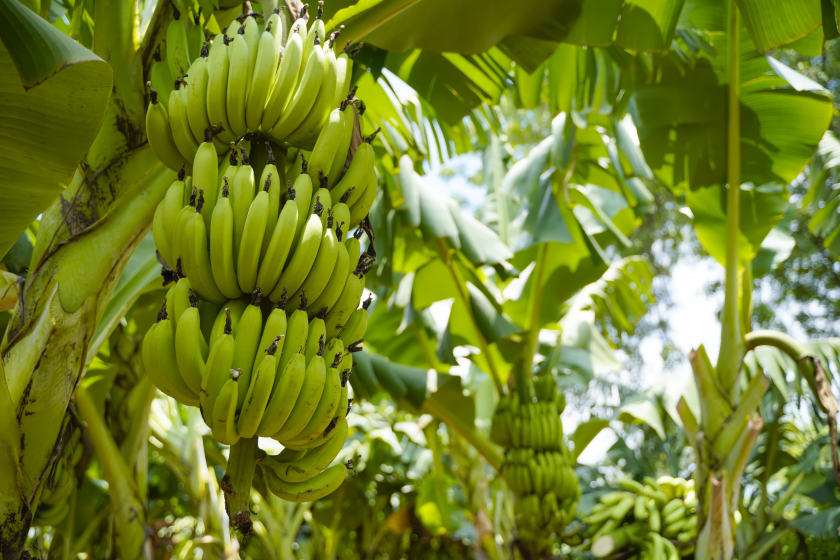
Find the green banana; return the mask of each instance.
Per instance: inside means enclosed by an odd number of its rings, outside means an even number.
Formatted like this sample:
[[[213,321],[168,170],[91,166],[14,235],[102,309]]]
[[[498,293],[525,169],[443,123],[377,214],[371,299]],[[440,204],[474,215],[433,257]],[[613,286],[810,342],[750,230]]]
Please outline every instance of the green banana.
[[[285,48],[272,89],[269,95],[261,120],[262,129],[269,132],[279,121],[288,102],[295,90],[302,63],[303,41],[299,33],[293,32],[285,44]]]
[[[214,438],[221,443],[229,445],[235,445],[239,439],[239,434],[237,433],[235,420],[238,400],[239,396],[239,384],[240,376],[238,370],[231,370],[231,375],[222,388],[215,402],[212,415],[212,424],[211,428]]]
[[[282,351],[278,364],[278,373],[282,372],[288,363],[293,359],[296,354],[304,354],[307,343],[309,328],[309,323],[305,308],[301,309],[297,309],[290,315],[287,323],[286,334]],[[282,299],[278,306],[282,303],[285,307],[285,299]]]
[[[342,422],[335,429],[336,435],[328,441],[312,449],[300,458],[290,462],[281,462],[271,457],[262,458],[262,464],[271,468],[276,475],[283,481],[291,483],[301,482],[311,479],[328,467],[341,450],[346,440],[348,429],[347,422]]]
[[[259,183],[269,193],[268,211],[265,230],[260,253],[260,263],[266,255],[278,218],[282,204],[281,199],[283,193],[285,189],[283,178],[275,164],[273,153],[269,145],[266,144],[268,155],[267,163],[262,172]]]
[[[322,355],[315,355],[307,366],[302,386],[291,412],[280,430],[271,437],[281,442],[293,439],[305,428],[317,408],[326,380],[326,367]]]
[[[302,387],[306,373],[306,365],[304,357],[301,353],[295,353],[283,369],[279,369],[275,379],[275,386],[271,393],[271,397],[263,415],[257,434],[261,437],[269,437],[275,434],[285,423],[292,411]]]
[[[302,147],[306,149],[312,149],[334,105],[332,104],[336,89],[338,68],[335,55],[332,49],[325,45],[324,62],[324,73],[318,93],[308,114],[294,131],[287,135],[285,141],[290,144]],[[328,168],[322,170],[327,173]]]
[[[336,303],[326,316],[325,320],[326,326],[326,333],[328,339],[335,337],[344,326],[349,317],[358,308],[360,299],[364,288],[364,277],[354,271],[348,277],[344,287]]]
[[[306,59],[306,51],[307,45],[304,45],[304,59],[306,63],[303,73],[299,80],[299,86],[280,117],[277,123],[270,131],[270,135],[277,140],[281,141],[298,128],[307,116],[313,106],[325,74],[325,56],[322,48],[313,48]],[[314,41],[316,45],[321,43],[316,37]]]
[[[313,195],[309,212],[310,214],[314,213],[319,216],[323,227],[326,229],[328,220],[331,215],[332,200],[328,189],[321,187]],[[326,184],[325,177],[322,177],[322,185]]]
[[[295,179],[291,188],[295,191],[295,203],[298,207],[298,223],[297,223],[292,247],[297,247],[299,241],[306,223],[310,215],[310,205],[313,189],[313,184],[310,178],[306,172],[308,168],[306,160],[302,152],[300,152],[301,167],[302,171]],[[286,265],[292,257],[292,253],[290,253],[287,259]]]
[[[218,193],[217,198],[221,193],[222,189],[226,184],[230,188],[239,170],[240,166],[238,159],[238,151],[234,142],[230,142],[230,149],[226,165],[221,165],[219,169],[219,180],[217,186]]]
[[[209,53],[205,45],[201,50],[201,55],[194,59],[188,71],[189,80],[186,85],[184,93],[189,126],[194,139],[198,142],[208,141],[204,131],[212,127],[207,115],[207,90],[209,78],[207,70],[207,59]],[[211,185],[198,183],[199,186],[208,190]]]
[[[363,339],[364,334],[366,330],[368,319],[368,314],[366,309],[363,307],[354,311],[348,319],[339,334],[338,338],[343,344],[346,349],[355,343]]]
[[[200,196],[196,214],[192,221],[194,234],[193,243],[194,256],[191,260],[195,266],[196,273],[200,281],[200,288],[197,284],[196,289],[201,297],[205,300],[216,303],[222,303],[228,299],[221,291],[217,285],[213,274],[208,245],[208,235],[206,230],[205,219],[201,212],[203,204],[203,196]]]
[[[198,301],[191,292],[191,300],[192,306],[182,314],[175,332],[175,352],[177,364],[183,378],[194,394],[200,394],[208,351],[207,344],[201,331],[200,318],[198,307]]]
[[[307,341],[303,351],[307,364],[317,355],[322,354],[325,350],[325,324],[322,316],[317,316],[309,322],[307,337]]]
[[[326,286],[335,267],[338,254],[338,246],[342,244],[337,241],[335,231],[328,227],[324,231],[323,237],[320,243],[316,257],[304,281],[288,300],[295,307],[302,302],[302,295],[305,291],[309,299],[317,299],[321,294]]]
[[[230,189],[230,198],[233,211],[234,225],[233,247],[234,251],[234,258],[237,263],[241,247],[241,243],[245,225],[250,208],[255,196],[255,184],[253,168],[250,166],[246,152],[241,149],[242,163],[237,172]]]
[[[292,483],[284,482],[268,467],[261,463],[267,487],[273,493],[284,500],[297,503],[314,501],[332,493],[343,483],[346,473],[346,467],[341,464],[331,467],[305,482]]]
[[[278,53],[278,60],[283,51],[283,45],[285,45],[287,41],[286,32],[286,18],[284,10],[286,8],[282,5],[281,7],[275,8],[266,21],[266,25],[265,29],[272,35],[275,45],[275,49]]]
[[[352,140],[356,121],[355,112],[355,108],[348,112],[347,109],[349,102],[342,101],[339,110],[342,115],[339,141],[329,171],[325,171],[328,177],[328,184],[331,189],[341,180],[345,170],[349,150]]]
[[[310,26],[306,32],[306,49],[304,52],[304,60],[306,60],[316,46],[325,42],[326,37],[325,24],[321,18],[322,10],[322,2],[319,2],[319,8],[315,20],[311,22]]]
[[[203,28],[200,19],[200,15],[196,14],[193,19],[193,23],[187,32],[187,39],[189,59],[195,63],[195,59],[201,56],[201,51],[202,47],[205,42],[205,37]]]
[[[340,201],[332,206],[333,229],[337,229],[340,228],[343,232],[348,230],[350,226],[350,210],[346,203],[342,201]]]
[[[233,367],[241,370],[241,380],[245,387],[249,387],[255,358],[258,351],[263,322],[262,313],[260,306],[261,298],[261,291],[258,287],[252,294],[252,298],[250,304],[243,313],[236,332],[236,344],[233,361]],[[246,392],[244,389],[239,396],[238,408],[244,401]]]
[[[170,289],[171,297],[167,296],[169,304],[166,312],[171,315],[170,318],[176,331],[180,317],[184,312],[192,306],[192,301],[191,294],[193,291],[189,279],[179,276],[180,267],[176,266],[176,284]]]
[[[238,32],[237,36],[229,45],[230,67],[228,77],[226,106],[228,121],[235,136],[239,138],[248,132],[245,115],[246,103],[251,80],[250,67],[250,49],[244,37],[245,31],[244,25]]]
[[[367,187],[375,176],[375,154],[371,144],[366,139],[356,150],[351,163],[344,176],[330,191],[333,199],[340,200],[352,189],[345,203],[351,207],[361,198]]]
[[[231,319],[231,334],[236,334],[241,317],[250,302],[241,298],[228,301],[218,313],[215,318],[208,341],[209,347],[212,348],[217,340],[223,335],[226,325],[228,314]]]
[[[323,235],[323,229],[320,218],[313,213],[307,222],[298,244],[288,266],[283,272],[270,296],[271,301],[278,301],[283,290],[294,292],[302,285],[316,258]]]
[[[291,250],[298,219],[298,207],[295,203],[295,190],[289,189],[289,200],[284,206],[274,227],[268,247],[259,267],[256,284],[262,287],[272,301],[279,301],[280,297],[275,295],[274,289],[282,273],[284,265]]]
[[[255,131],[259,129],[277,63],[278,53],[275,48],[274,38],[269,31],[264,31],[260,36],[256,52],[255,64],[248,93],[245,114],[247,130]]]
[[[175,89],[170,96],[168,111],[172,136],[179,151],[184,159],[190,163],[194,160],[198,147],[198,143],[193,136],[189,125],[186,102],[184,91],[180,87],[186,83],[184,78],[178,78],[175,82]]]
[[[233,248],[233,213],[228,196],[229,191],[226,183],[222,190],[222,195],[213,211],[210,248],[210,260],[213,275],[221,292],[229,299],[234,299],[242,295],[234,265]]]
[[[156,210],[154,215],[152,228],[153,236],[157,250],[160,256],[169,267],[173,267],[173,260],[170,239],[166,232],[165,219],[165,211],[166,213],[165,201],[161,201]]]
[[[277,359],[282,355],[282,351],[285,345],[285,337],[288,324],[286,314],[284,309],[285,301],[282,306],[277,304],[267,318],[263,330],[258,348],[267,348],[270,344],[274,343],[276,347]],[[265,354],[258,352],[254,359],[253,370],[256,371],[260,364],[265,359]],[[273,385],[268,389],[268,395],[270,396]],[[277,364],[275,360],[275,372],[277,369]]]
[[[255,371],[254,380],[249,388],[243,404],[238,423],[238,431],[241,437],[250,438],[256,434],[270,398],[275,376],[276,360],[275,355],[281,336],[277,336],[265,351],[265,356]]]
[[[155,89],[158,97],[158,101],[164,105],[164,107],[168,107],[169,103],[169,98],[173,90],[174,80],[170,73],[169,68],[166,61],[158,60],[152,64],[150,75],[150,82],[147,82],[147,86]]]
[[[190,61],[186,30],[184,24],[180,19],[180,12],[174,8],[174,19],[168,25],[166,36],[166,60],[172,79],[185,74],[190,66]]]
[[[366,187],[361,198],[354,203],[350,208],[350,217],[349,228],[356,228],[368,214],[373,205],[377,192],[377,179],[374,173],[369,184]]]
[[[341,375],[338,368],[341,364],[344,346],[334,338],[327,347],[325,363],[329,362],[327,366],[325,383],[317,405],[311,417],[305,426],[290,442],[294,445],[301,445],[313,440],[322,434],[337,414],[342,390]]]
[[[208,80],[206,104],[207,115],[211,125],[220,126],[223,130],[218,134],[224,142],[233,142],[237,138],[233,133],[227,115],[227,88],[229,76],[230,64],[228,38],[223,35],[216,35],[212,44],[207,61]]]
[[[195,406],[198,402],[198,397],[188,386],[179,372],[175,355],[173,325],[167,314],[166,307],[167,303],[165,298],[157,322],[151,327],[144,339],[142,351],[145,366],[152,382],[164,393],[188,406]]]
[[[244,292],[248,293],[253,291],[256,286],[262,244],[265,233],[269,209],[269,182],[256,196],[250,206],[243,230],[237,262],[237,276],[240,288]]]
[[[213,429],[213,416],[216,402],[222,389],[230,376],[235,348],[235,339],[232,333],[232,323],[230,315],[230,308],[225,308],[225,316],[224,331],[215,342],[211,342],[210,350],[206,361],[205,374],[203,378],[200,396],[202,413],[209,427]]]
[[[346,282],[349,272],[349,255],[345,244],[339,242],[337,245],[337,254],[335,267],[329,277],[328,281],[318,297],[308,306],[310,317],[314,315],[324,308],[330,311],[337,301]],[[336,238],[338,239],[338,234],[341,230],[337,230]]]
[[[208,230],[208,238],[212,233],[212,215],[216,205],[219,190],[218,163],[218,154],[215,146],[211,139],[210,128],[204,128],[204,140],[197,150],[193,166],[193,184],[198,188],[204,189],[204,202],[201,212]]]
[[[158,101],[158,92],[152,88],[151,82],[147,82],[150,92],[150,103],[146,116],[146,125],[147,137],[154,153],[162,163],[171,169],[176,170],[182,169],[185,163],[172,135],[167,111],[163,104]]]

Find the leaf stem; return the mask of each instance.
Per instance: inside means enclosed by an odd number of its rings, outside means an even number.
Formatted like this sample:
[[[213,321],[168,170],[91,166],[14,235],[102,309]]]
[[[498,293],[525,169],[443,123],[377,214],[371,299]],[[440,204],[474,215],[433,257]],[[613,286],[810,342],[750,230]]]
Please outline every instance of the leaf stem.
[[[499,395],[504,394],[503,386],[499,372],[494,360],[489,351],[489,346],[479,328],[472,310],[469,297],[465,290],[465,282],[451,260],[448,252],[441,239],[437,237],[435,240],[441,257],[447,266],[451,274],[456,287],[456,291],[459,299],[464,306],[468,317],[476,333],[479,345],[479,349],[487,361],[490,372]]]
[[[737,398],[738,386],[737,382],[744,351],[739,314],[738,252],[741,153],[740,148],[740,83],[739,60],[739,32],[738,9],[736,0],[729,0],[728,42],[728,111],[727,134],[727,234],[725,288],[725,297],[721,337],[720,354],[717,367],[718,378],[722,387],[729,392],[731,398]]]
[[[519,364],[521,370],[516,377],[517,385],[530,379],[534,356],[536,355],[539,340],[540,326],[539,318],[542,305],[544,268],[548,249],[548,243],[542,243],[539,247],[534,269],[532,273],[533,282],[529,302],[529,316],[528,330],[524,352]],[[521,398],[524,394],[526,387],[518,387]],[[530,397],[530,390],[527,395]]]
[[[745,335],[746,350],[753,350],[760,346],[769,346],[777,348],[786,354],[796,362],[808,356],[808,351],[798,342],[790,336],[781,332],[769,330],[756,330]]]
[[[424,411],[436,417],[443,422],[459,435],[469,442],[484,458],[495,470],[499,471],[504,463],[504,456],[495,448],[491,442],[476,433],[474,426],[470,426],[458,418],[458,416],[444,407],[438,406],[433,399],[426,399],[423,405]]]

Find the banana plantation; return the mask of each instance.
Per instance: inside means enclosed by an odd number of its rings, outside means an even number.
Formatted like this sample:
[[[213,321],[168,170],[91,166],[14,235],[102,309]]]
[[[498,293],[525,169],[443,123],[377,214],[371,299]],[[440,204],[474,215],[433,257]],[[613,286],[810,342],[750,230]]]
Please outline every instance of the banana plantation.
[[[840,4],[826,0],[309,0],[0,0],[0,559],[394,560],[398,559],[823,560],[840,558],[840,118]]]

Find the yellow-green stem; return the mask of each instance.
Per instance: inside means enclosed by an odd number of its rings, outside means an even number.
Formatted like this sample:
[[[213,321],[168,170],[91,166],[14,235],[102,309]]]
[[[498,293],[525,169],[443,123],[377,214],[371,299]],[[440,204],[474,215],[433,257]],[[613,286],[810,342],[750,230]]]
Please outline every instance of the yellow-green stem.
[[[455,432],[469,442],[485,459],[492,467],[498,471],[500,470],[504,461],[504,456],[495,448],[491,442],[477,434],[474,427],[462,421],[456,414],[444,407],[438,406],[433,399],[427,399],[423,406],[424,412],[428,413],[436,417],[443,422]]]
[[[738,256],[740,172],[741,164],[740,139],[740,90],[739,53],[739,31],[738,10],[736,0],[729,0],[728,41],[729,46],[728,61],[728,111],[727,134],[727,205],[726,209],[727,229],[725,296],[719,361],[716,368],[720,385],[729,392],[731,398],[737,398],[738,386],[737,382],[744,350],[740,325],[739,310]]]
[[[452,262],[449,254],[441,239],[436,237],[436,243],[441,256],[448,268],[455,284],[457,296],[463,305],[470,321],[475,331],[479,344],[479,349],[486,359],[492,377],[497,390],[500,395],[503,394],[503,387],[498,369],[493,358],[490,353],[489,346],[484,337],[475,319],[469,297],[465,290],[466,283]]]
[[[144,544],[146,539],[145,524],[146,513],[144,503],[140,498],[129,466],[125,462],[105,422],[83,383],[76,390],[76,403],[90,435],[106,480],[109,485],[109,492],[117,535],[117,546],[120,558],[131,559],[142,557]]]

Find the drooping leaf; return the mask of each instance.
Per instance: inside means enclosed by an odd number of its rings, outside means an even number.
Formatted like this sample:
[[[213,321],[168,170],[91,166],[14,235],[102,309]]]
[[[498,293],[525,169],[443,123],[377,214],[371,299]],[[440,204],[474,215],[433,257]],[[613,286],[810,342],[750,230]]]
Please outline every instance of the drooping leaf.
[[[822,17],[820,0],[738,0],[738,8],[753,41],[759,51],[765,51],[792,43],[803,38],[822,25]]]
[[[748,262],[755,257],[765,237],[782,218],[788,206],[788,195],[785,188],[777,184],[770,184],[754,188],[750,185],[743,185],[740,191],[740,211],[738,245],[738,256],[740,264]],[[686,200],[693,215],[698,237],[706,250],[722,265],[726,260],[726,189],[718,185],[686,193]]]
[[[0,173],[5,178],[0,196],[0,255],[5,254],[27,226],[48,206],[73,178],[76,167],[95,138],[105,114],[112,85],[112,71],[107,63],[59,31],[15,0],[1,0],[0,5],[0,112],[4,119],[4,126],[0,128]]]
[[[609,420],[595,418],[578,425],[572,436],[572,440],[574,444],[573,456],[576,460],[586,448],[601,431],[609,426]]]
[[[656,400],[646,395],[638,395],[625,402],[615,410],[615,415],[616,419],[626,423],[644,423],[651,427],[663,440],[666,437],[664,425],[659,405]]]
[[[813,536],[820,539],[828,539],[836,541],[840,536],[840,532],[837,527],[840,527],[840,506],[809,514],[801,515],[795,519],[789,522],[789,524],[804,534]]]

